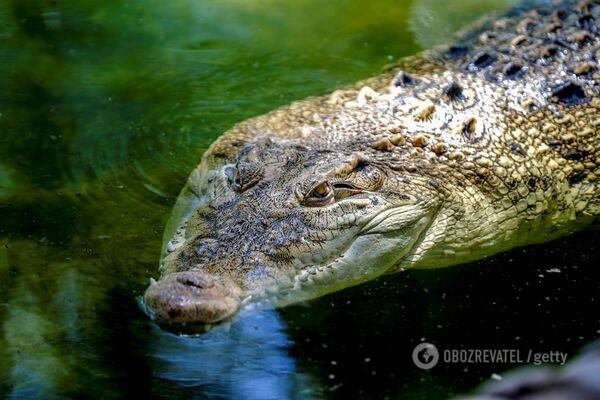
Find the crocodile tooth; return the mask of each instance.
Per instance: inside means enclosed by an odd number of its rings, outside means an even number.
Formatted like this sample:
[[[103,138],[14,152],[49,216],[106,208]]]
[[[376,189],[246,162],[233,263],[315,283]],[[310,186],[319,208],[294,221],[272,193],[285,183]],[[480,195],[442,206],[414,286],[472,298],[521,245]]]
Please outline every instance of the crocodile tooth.
[[[175,251],[177,247],[172,243],[174,242],[170,241],[167,244],[167,252],[171,253],[171,252]]]
[[[308,271],[304,270],[306,271],[302,271],[302,273],[298,276],[298,280],[303,281],[301,282],[306,282],[308,279],[309,274]]]

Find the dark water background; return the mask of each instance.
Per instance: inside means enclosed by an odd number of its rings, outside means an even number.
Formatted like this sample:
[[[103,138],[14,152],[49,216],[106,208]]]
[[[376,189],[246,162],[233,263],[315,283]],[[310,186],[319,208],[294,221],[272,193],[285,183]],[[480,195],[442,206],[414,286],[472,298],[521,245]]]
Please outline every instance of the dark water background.
[[[138,397],[274,399],[296,398],[437,399],[468,391],[492,375],[517,366],[505,364],[440,364],[428,372],[417,369],[410,359],[413,347],[424,340],[445,348],[503,348],[567,352],[571,358],[581,346],[600,336],[598,231],[588,231],[551,243],[519,249],[474,264],[442,270],[408,271],[284,310],[249,313],[198,338],[179,337],[160,331],[142,314],[135,301],[156,274],[163,227],[185,179],[211,141],[235,122],[305,96],[318,94],[376,73],[386,63],[444,40],[450,32],[489,10],[506,8],[507,1],[469,1],[249,0],[128,0],[0,0],[0,393],[10,398],[119,398]]]

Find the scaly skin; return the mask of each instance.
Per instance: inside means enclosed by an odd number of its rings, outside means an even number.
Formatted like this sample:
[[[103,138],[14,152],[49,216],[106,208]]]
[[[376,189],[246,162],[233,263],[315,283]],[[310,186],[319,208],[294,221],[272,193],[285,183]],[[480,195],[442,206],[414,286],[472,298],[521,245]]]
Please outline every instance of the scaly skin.
[[[148,288],[144,301],[151,316],[165,324],[216,322],[230,316],[245,302],[263,298],[277,307],[312,298],[406,268],[436,268],[468,262],[515,247],[556,238],[591,224],[600,212],[598,181],[600,174],[600,71],[600,5],[598,1],[566,2],[543,8],[515,11],[501,18],[487,20],[463,34],[453,44],[402,60],[380,75],[326,96],[309,98],[237,124],[212,145],[184,188],[166,236],[168,240],[161,266],[161,279]]]

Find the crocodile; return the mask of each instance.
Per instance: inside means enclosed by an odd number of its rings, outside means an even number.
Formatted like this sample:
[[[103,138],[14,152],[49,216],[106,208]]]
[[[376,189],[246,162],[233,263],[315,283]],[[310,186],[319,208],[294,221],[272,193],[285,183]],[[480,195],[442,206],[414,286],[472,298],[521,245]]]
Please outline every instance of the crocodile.
[[[247,304],[266,304],[276,307],[301,302],[406,269],[437,268],[466,263],[520,246],[551,240],[595,224],[600,212],[599,178],[600,174],[600,69],[600,1],[529,2],[504,14],[490,16],[458,33],[449,43],[399,60],[376,76],[325,95],[300,100],[235,125],[211,145],[181,191],[166,233],[158,280],[151,279],[142,301],[145,311],[160,324],[171,327],[210,324],[228,319]]]

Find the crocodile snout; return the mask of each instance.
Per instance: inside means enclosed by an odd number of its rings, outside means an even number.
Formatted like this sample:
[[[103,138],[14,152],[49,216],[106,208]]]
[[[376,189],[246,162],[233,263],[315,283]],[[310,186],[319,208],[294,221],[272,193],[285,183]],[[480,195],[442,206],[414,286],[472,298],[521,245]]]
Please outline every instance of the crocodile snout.
[[[230,279],[224,277],[211,275],[200,271],[186,271],[169,274],[151,285],[146,291],[143,299],[148,312],[157,322],[164,324],[178,324],[211,323],[222,320],[232,315],[238,310],[241,300],[241,289]]]

